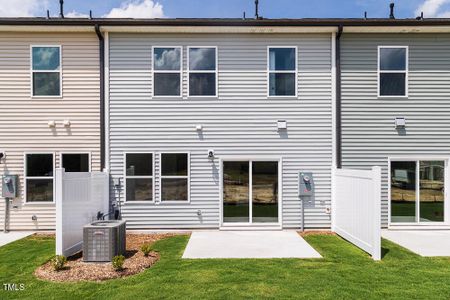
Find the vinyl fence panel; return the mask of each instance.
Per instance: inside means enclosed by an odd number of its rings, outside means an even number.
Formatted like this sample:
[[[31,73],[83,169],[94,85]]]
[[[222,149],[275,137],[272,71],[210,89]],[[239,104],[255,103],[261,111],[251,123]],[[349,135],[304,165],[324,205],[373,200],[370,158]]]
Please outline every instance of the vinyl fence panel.
[[[64,169],[56,169],[55,179],[56,189],[56,254],[61,255],[68,256],[72,255],[81,250],[83,239],[83,226],[95,220],[98,212],[108,212],[109,202],[109,176],[107,173],[97,172],[66,173]]]
[[[381,260],[381,171],[380,167],[373,167],[372,170],[335,169],[333,173],[333,213],[332,230],[342,237],[372,255],[374,260]]]

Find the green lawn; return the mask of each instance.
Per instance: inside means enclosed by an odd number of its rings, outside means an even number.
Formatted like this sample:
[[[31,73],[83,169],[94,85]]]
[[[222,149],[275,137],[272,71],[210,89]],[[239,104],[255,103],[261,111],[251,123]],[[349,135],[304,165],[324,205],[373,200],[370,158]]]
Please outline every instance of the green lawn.
[[[385,255],[382,262],[374,262],[364,253],[350,244],[335,236],[308,236],[307,241],[323,255],[325,259],[311,260],[285,259],[269,260],[181,260],[181,255],[188,240],[188,236],[179,236],[159,241],[153,247],[161,253],[161,260],[155,266],[136,276],[100,283],[57,284],[40,281],[32,277],[34,269],[51,257],[54,251],[54,239],[46,237],[30,237],[0,248],[0,283],[25,283],[25,291],[10,292],[0,291],[0,299],[18,298],[41,299],[156,299],[211,298],[215,299],[260,298],[286,299],[290,298],[323,299],[450,299],[450,258],[422,258],[388,241],[382,241]]]

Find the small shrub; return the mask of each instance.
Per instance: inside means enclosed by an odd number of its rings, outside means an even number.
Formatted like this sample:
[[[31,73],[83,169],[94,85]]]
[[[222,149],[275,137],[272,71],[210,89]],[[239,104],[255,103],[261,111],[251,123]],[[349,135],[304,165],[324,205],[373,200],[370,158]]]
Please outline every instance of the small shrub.
[[[144,244],[141,246],[141,250],[146,258],[147,256],[148,258],[148,256],[152,250],[151,245],[149,244]]]
[[[66,264],[67,260],[65,256],[61,255],[56,255],[56,256],[52,258],[51,262],[53,267],[55,271],[59,271],[63,269],[65,264]]]
[[[124,265],[125,257],[122,255],[117,255],[119,256],[114,256],[112,260],[112,265],[114,269],[114,270],[119,271],[123,270],[123,263]]]

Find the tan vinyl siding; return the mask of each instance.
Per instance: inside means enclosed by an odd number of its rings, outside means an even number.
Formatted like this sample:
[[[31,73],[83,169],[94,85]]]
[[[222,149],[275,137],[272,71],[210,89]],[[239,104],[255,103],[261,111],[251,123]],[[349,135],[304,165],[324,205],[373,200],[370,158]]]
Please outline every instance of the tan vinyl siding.
[[[0,166],[1,174],[7,173],[20,175],[20,198],[14,199],[11,209],[10,230],[53,229],[55,225],[55,211],[54,204],[25,204],[23,196],[24,152],[55,152],[56,167],[60,166],[60,152],[90,152],[92,170],[99,170],[100,166],[99,150],[100,146],[99,109],[99,63],[98,40],[95,33],[2,33],[0,35],[0,149],[5,150],[7,155],[6,164],[2,162]],[[30,45],[62,45],[62,83],[63,98],[31,98],[30,67]],[[3,228],[4,202],[3,197],[0,201],[0,227]],[[55,120],[56,128],[48,128],[48,120]],[[71,120],[71,126],[67,128],[63,126],[63,120]],[[31,219],[32,215],[37,215],[37,222]]]
[[[123,203],[122,211],[129,228],[195,228],[218,227],[220,199],[219,182],[219,158],[227,156],[281,156],[283,160],[283,227],[288,228],[298,228],[301,224],[301,214],[298,193],[298,171],[313,171],[317,186],[316,205],[306,209],[306,226],[311,227],[330,227],[330,216],[325,213],[326,206],[330,205],[332,145],[331,34],[307,35],[263,35],[251,34],[197,35],[117,34],[110,34],[110,135],[111,173],[114,178],[123,178],[123,152],[146,151],[158,153],[166,151],[189,151],[191,155],[191,202],[182,204],[162,204]],[[183,46],[183,99],[152,97],[151,46],[171,46]],[[267,99],[267,46],[298,46],[298,98]],[[187,46],[218,46],[218,98],[187,98]],[[155,192],[159,197],[159,155],[156,155]],[[277,120],[287,120],[288,128],[287,133],[277,133]],[[216,157],[213,163],[207,157],[208,149],[214,149]],[[203,124],[203,134],[198,134],[195,129],[196,124]],[[202,210],[202,217],[197,216],[197,210]],[[122,192],[119,199],[125,198]]]
[[[376,165],[382,166],[382,222],[385,227],[388,221],[388,156],[416,156],[420,157],[433,156],[450,157],[450,34],[344,34],[342,38],[342,123],[343,167],[366,168]],[[409,46],[409,98],[388,99],[377,98],[377,46]],[[406,117],[406,134],[399,134],[396,130],[394,124],[395,117]]]

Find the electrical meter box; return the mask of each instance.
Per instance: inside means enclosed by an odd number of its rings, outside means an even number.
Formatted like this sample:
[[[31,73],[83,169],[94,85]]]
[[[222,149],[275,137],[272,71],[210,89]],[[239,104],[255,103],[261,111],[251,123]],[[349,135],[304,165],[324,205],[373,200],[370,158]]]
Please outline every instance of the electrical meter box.
[[[304,196],[313,197],[314,195],[315,186],[313,176],[314,175],[310,172],[300,172],[299,177],[299,196]]]
[[[13,198],[17,197],[18,180],[18,176],[16,175],[5,175],[3,176],[2,177],[2,197],[7,198]]]

